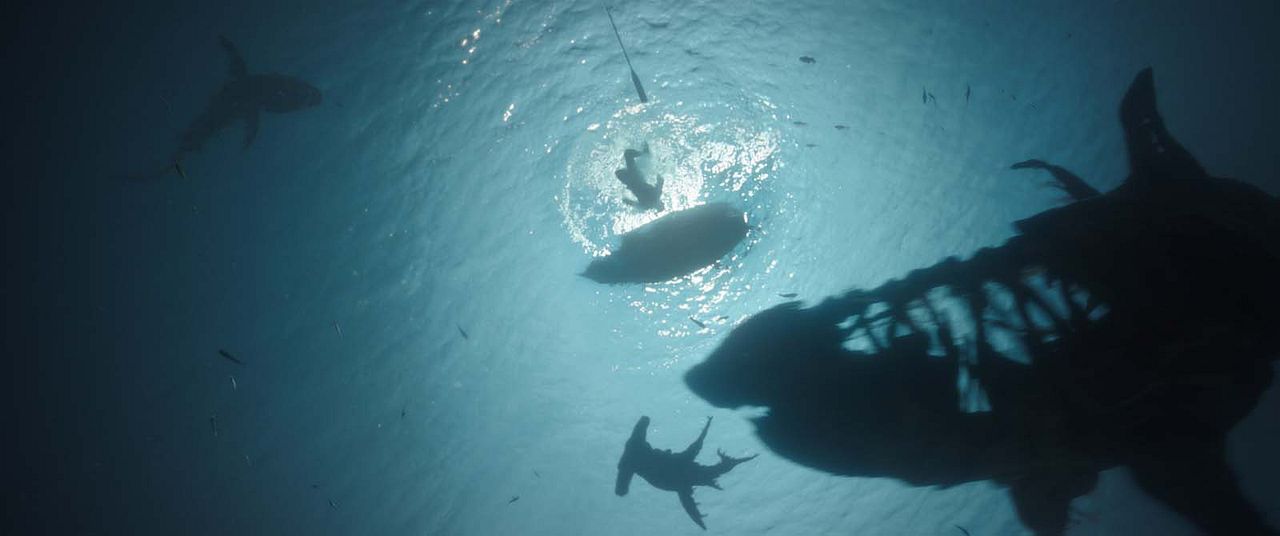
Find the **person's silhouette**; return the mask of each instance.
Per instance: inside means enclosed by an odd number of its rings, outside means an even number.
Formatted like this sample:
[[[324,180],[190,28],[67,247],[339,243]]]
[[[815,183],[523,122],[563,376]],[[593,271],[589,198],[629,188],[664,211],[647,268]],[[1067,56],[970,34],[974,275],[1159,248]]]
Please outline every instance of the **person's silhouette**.
[[[756,455],[736,459],[717,450],[720,461],[716,465],[706,466],[696,463],[695,459],[702,446],[711,422],[710,416],[700,435],[687,449],[679,453],[651,448],[646,439],[647,431],[650,421],[649,417],[643,415],[636,424],[619,461],[615,492],[619,496],[624,496],[628,493],[632,477],[638,475],[658,489],[677,492],[683,507],[694,522],[705,530],[705,526],[692,496],[693,486],[705,486],[721,489],[715,480],[739,464],[754,459]]]
[[[615,171],[615,175],[637,199],[633,200],[624,197],[623,201],[629,205],[645,210],[653,209],[661,211],[665,208],[661,200],[661,196],[664,180],[662,176],[658,176],[656,185],[649,184],[644,178],[639,168],[636,164],[636,158],[650,154],[649,146],[646,141],[642,150],[628,149],[624,151],[624,157],[625,167]]]

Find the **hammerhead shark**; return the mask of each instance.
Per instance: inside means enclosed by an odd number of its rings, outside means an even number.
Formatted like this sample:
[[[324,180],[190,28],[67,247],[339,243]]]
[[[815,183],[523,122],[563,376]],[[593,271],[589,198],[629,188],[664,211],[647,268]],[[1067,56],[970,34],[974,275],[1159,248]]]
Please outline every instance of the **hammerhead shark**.
[[[321,92],[316,87],[296,77],[274,73],[262,74],[249,74],[245,61],[234,44],[224,36],[219,36],[220,44],[227,53],[229,62],[229,78],[213,96],[205,109],[182,133],[179,146],[165,170],[172,169],[185,176],[181,166],[182,157],[186,154],[199,150],[209,138],[237,121],[244,121],[243,147],[247,149],[257,136],[260,112],[286,113],[316,106],[322,102]]]
[[[710,416],[698,438],[683,452],[673,453],[669,450],[658,450],[651,447],[646,440],[647,431],[650,421],[649,417],[643,415],[636,424],[619,461],[615,492],[619,496],[624,496],[628,493],[632,477],[637,474],[658,489],[677,492],[684,510],[698,526],[705,530],[704,518],[693,499],[693,486],[705,486],[722,489],[715,480],[739,464],[754,459],[756,455],[743,458],[733,458],[717,450],[720,461],[716,465],[706,466],[696,463],[695,459],[701,448],[711,422]]]

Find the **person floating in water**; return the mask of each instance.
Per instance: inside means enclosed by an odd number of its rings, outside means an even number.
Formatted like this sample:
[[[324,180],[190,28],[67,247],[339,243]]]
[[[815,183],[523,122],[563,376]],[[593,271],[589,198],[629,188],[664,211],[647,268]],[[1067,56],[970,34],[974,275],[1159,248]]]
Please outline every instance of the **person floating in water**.
[[[683,452],[673,453],[669,450],[658,450],[651,447],[646,440],[647,431],[650,421],[649,417],[643,415],[636,424],[619,461],[615,492],[618,496],[624,496],[628,493],[632,477],[637,474],[658,489],[677,492],[683,507],[694,522],[705,530],[703,516],[698,510],[692,496],[693,486],[707,486],[721,490],[715,479],[739,465],[756,457],[734,458],[717,450],[720,460],[716,465],[706,466],[696,463],[695,459],[701,448],[711,422],[711,417],[707,417],[707,422],[698,438]]]
[[[624,152],[625,167],[615,171],[615,175],[631,192],[636,197],[634,201],[624,197],[623,201],[629,205],[645,210],[653,209],[661,211],[665,208],[660,198],[664,182],[663,176],[659,176],[655,185],[651,185],[645,180],[636,163],[636,157],[649,155],[650,151],[647,142],[643,145],[643,150],[627,149]]]

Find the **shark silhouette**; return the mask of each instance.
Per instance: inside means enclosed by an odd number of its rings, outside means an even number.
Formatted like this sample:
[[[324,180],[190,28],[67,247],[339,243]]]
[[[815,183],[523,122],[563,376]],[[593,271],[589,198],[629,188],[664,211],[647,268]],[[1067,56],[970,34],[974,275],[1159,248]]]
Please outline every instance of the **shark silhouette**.
[[[1152,72],[1139,72],[1122,101],[1120,111],[1131,172],[1120,187],[1102,194],[1063,168],[1034,159],[1013,166],[1048,171],[1074,202],[1016,222],[1017,236],[964,260],[949,258],[871,289],[855,289],[804,309],[796,301],[775,306],[744,321],[684,379],[696,394],[719,408],[764,407],[768,412],[753,419],[758,436],[773,452],[798,463],[839,475],[894,478],[918,486],[950,486],[987,479],[1007,488],[1022,523],[1041,536],[1064,534],[1071,520],[1070,502],[1095,488],[1100,470],[1127,466],[1140,488],[1209,534],[1278,534],[1274,526],[1246,499],[1227,460],[1225,437],[1252,410],[1273,379],[1273,364],[1280,355],[1280,200],[1238,180],[1211,176],[1168,131],[1157,109]]]
[[[685,511],[696,524],[705,530],[703,518],[692,496],[694,486],[704,486],[721,489],[716,479],[740,464],[755,458],[757,455],[741,458],[733,458],[717,450],[720,460],[716,465],[706,466],[696,463],[695,459],[700,451],[711,423],[710,417],[696,440],[683,452],[673,453],[669,450],[658,450],[651,447],[646,439],[650,418],[642,415],[635,426],[618,464],[618,471],[614,492],[619,496],[625,496],[629,491],[631,479],[637,474],[658,489],[676,492]]]
[[[219,36],[220,44],[227,53],[229,62],[229,78],[213,96],[204,110],[182,133],[179,146],[172,159],[175,164],[180,162],[185,154],[199,150],[212,136],[236,122],[244,122],[243,148],[248,148],[256,137],[262,112],[285,113],[317,106],[322,102],[321,92],[314,86],[296,77],[279,74],[251,74],[248,70],[245,61],[233,43],[224,36]]]

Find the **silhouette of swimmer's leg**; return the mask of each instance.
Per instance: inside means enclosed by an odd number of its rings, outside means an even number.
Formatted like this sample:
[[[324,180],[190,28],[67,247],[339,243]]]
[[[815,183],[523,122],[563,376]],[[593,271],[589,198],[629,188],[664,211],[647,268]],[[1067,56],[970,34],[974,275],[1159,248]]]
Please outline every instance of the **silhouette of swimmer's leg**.
[[[1050,172],[1058,183],[1053,184],[1071,196],[1073,200],[1078,201],[1102,195],[1101,193],[1076,175],[1068,170],[1059,166],[1053,165],[1038,159],[1031,159],[1011,165],[1011,169],[1041,169]]]
[[[1223,437],[1203,438],[1159,445],[1142,454],[1130,465],[1136,482],[1143,490],[1170,506],[1209,534],[1264,535],[1279,534],[1245,498],[1231,469],[1227,463]]]
[[[1188,151],[1176,141],[1168,131],[1158,110],[1151,68],[1146,68],[1138,74],[1123,98],[1120,114],[1130,161],[1131,179],[1142,181],[1150,180],[1158,176],[1183,179],[1206,175],[1202,167]]]
[[[703,429],[697,439],[684,451],[679,454],[681,458],[692,461],[697,455],[702,447],[705,438],[708,432],[712,418],[708,417]]]

